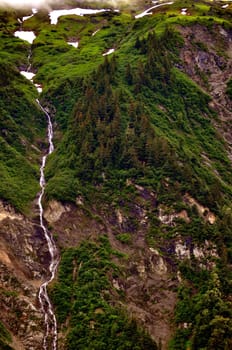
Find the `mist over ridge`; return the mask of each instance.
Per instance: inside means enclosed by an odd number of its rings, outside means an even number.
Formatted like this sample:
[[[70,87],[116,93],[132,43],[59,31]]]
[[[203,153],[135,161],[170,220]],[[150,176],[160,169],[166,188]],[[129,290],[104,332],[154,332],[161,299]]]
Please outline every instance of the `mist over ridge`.
[[[117,8],[128,6],[132,7],[140,4],[140,5],[146,1],[136,0],[103,0],[105,1],[99,0],[82,0],[76,1],[54,0],[26,0],[20,1],[22,0],[1,0],[0,3],[0,7],[9,7],[18,9],[25,8],[47,8],[55,6],[56,7],[68,5],[69,6],[75,7],[82,6],[95,6],[95,4],[98,8],[102,3],[102,6],[107,6]]]

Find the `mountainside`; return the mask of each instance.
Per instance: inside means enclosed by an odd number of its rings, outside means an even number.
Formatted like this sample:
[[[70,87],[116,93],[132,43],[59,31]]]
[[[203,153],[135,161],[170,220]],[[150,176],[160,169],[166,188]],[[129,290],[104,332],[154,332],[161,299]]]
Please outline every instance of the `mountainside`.
[[[147,4],[146,14],[140,0],[133,9],[123,5],[121,12],[112,9],[84,15],[70,14],[59,16],[50,9],[29,10],[0,9],[0,68],[1,72],[0,103],[0,172],[1,176],[0,189],[0,348],[18,350],[131,349],[168,350],[230,349],[232,345],[232,235],[232,185],[231,172],[232,150],[232,4],[227,2],[186,1],[170,3]],[[59,251],[60,260],[56,276],[47,287],[56,317],[58,329],[58,349],[52,347],[52,332],[44,344],[44,316],[38,297],[39,288],[43,282],[50,279],[51,265],[50,249],[41,223],[38,202],[41,181],[40,172],[42,157],[47,154],[46,113],[52,117],[55,151],[48,156],[45,169],[46,187],[42,198],[44,222]],[[23,31],[34,31],[35,38],[32,43],[19,38]],[[30,73],[34,80],[25,79]]]

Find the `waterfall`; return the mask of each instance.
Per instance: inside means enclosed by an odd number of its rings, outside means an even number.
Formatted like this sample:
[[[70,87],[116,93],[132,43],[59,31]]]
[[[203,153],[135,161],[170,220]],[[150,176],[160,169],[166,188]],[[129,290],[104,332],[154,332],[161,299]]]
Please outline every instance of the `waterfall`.
[[[47,242],[48,248],[50,255],[50,260],[49,269],[50,275],[46,281],[40,286],[38,295],[41,308],[44,314],[45,329],[45,333],[43,341],[43,349],[47,350],[51,347],[52,350],[57,350],[57,322],[55,314],[51,303],[48,295],[47,288],[48,284],[54,279],[59,260],[58,257],[58,251],[55,243],[53,238],[47,229],[44,224],[43,215],[43,210],[42,201],[44,194],[46,182],[45,181],[44,171],[46,163],[47,156],[52,153],[54,149],[53,140],[53,129],[51,120],[50,116],[47,111],[43,108],[38,99],[37,102],[40,108],[44,113],[46,115],[48,124],[47,131],[48,140],[49,144],[49,148],[47,154],[43,156],[41,165],[40,170],[40,187],[41,189],[38,200],[38,204],[40,217],[40,225],[44,233],[45,238]]]
[[[52,153],[54,149],[53,142],[53,130],[52,125],[51,118],[49,114],[41,105],[38,99],[36,101],[41,109],[45,115],[47,119],[47,129],[48,143],[49,147],[46,155],[44,155],[42,159],[42,163],[40,169],[40,191],[38,201],[39,212],[40,222],[40,226],[43,231],[48,247],[48,250],[50,255],[49,272],[49,277],[41,285],[39,289],[39,300],[43,314],[44,314],[45,332],[43,342],[43,350],[57,350],[57,323],[55,314],[51,303],[48,295],[47,288],[48,284],[54,279],[56,271],[59,261],[57,248],[53,238],[47,229],[44,224],[43,215],[43,207],[42,202],[44,194],[46,182],[45,183],[44,169],[46,164],[47,156]],[[19,72],[32,82],[40,93],[42,90],[41,86],[33,83],[33,78],[35,74],[31,72],[31,63],[32,51],[30,47],[27,59],[28,61],[28,65],[26,71]],[[26,32],[22,30],[22,24],[20,30],[13,34],[18,37],[28,41],[32,43],[35,37],[34,33],[30,31]]]
[[[45,226],[43,218],[43,212],[44,212],[42,204],[46,183],[44,173],[47,157],[48,155],[52,153],[54,149],[53,140],[53,128],[50,115],[41,105],[38,99],[35,101],[38,103],[39,107],[45,115],[47,119],[48,152],[42,158],[42,163],[40,169],[40,191],[38,199],[40,225],[47,243],[48,249],[50,255],[49,274],[45,281],[40,285],[38,296],[42,311],[44,315],[45,331],[43,341],[43,350],[57,350],[57,320],[47,291],[47,287],[54,278],[59,261],[57,248],[53,238]],[[36,36],[33,31],[23,31],[22,28],[23,21],[30,17],[23,17],[23,20],[19,19],[20,24],[20,30],[14,33],[15,36],[25,40],[32,44],[32,43]],[[22,74],[34,84],[40,94],[42,90],[41,86],[33,83],[33,78],[35,74],[31,72],[31,66],[32,49],[30,47],[27,59],[28,59],[28,65],[26,71],[21,71]],[[33,15],[37,11],[33,10]]]

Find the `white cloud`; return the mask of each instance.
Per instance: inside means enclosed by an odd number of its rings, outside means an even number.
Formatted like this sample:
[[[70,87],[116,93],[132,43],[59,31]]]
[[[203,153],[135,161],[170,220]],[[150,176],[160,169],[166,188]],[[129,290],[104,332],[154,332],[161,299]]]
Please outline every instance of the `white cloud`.
[[[3,7],[9,6],[15,8],[31,8],[36,8],[45,7],[49,5],[53,1],[45,0],[0,0],[0,6]]]
[[[102,3],[105,7],[105,5],[116,7],[115,8],[119,7],[126,5],[134,6],[138,3],[142,1],[143,0],[80,0],[78,1],[84,3],[88,3],[92,4],[97,3],[98,5]]]
[[[21,8],[35,8],[48,7],[53,4],[55,5],[65,3],[65,0],[0,0],[0,7],[6,7],[6,6],[20,9]],[[81,0],[77,1],[77,6],[81,3],[84,7],[84,4],[88,4],[93,5],[94,3],[98,4],[98,5],[102,3],[102,4],[115,7],[120,7],[126,4],[132,6],[136,5],[138,3],[142,1],[140,0]]]

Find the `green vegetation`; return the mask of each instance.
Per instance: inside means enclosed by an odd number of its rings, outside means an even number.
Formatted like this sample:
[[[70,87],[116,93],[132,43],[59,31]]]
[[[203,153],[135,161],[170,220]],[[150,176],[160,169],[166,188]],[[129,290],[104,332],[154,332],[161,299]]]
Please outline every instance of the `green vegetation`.
[[[116,238],[121,242],[125,244],[130,244],[131,242],[131,235],[128,233],[121,233],[117,235]]]
[[[227,86],[227,93],[230,99],[232,100],[232,79],[228,81]]]
[[[127,15],[109,14],[80,18],[76,16],[63,17],[55,27],[41,29],[33,47],[34,63],[38,68],[37,79],[45,84],[43,98],[53,103],[57,110],[56,119],[62,132],[62,138],[49,160],[46,175],[48,182],[46,193],[47,199],[55,198],[61,201],[75,201],[80,194],[89,203],[99,207],[104,203],[120,209],[130,221],[130,231],[116,232],[116,238],[124,245],[131,245],[139,223],[130,211],[130,203],[138,199],[133,186],[128,186],[128,180],[156,193],[158,201],[177,210],[186,209],[191,222],[176,219],[175,227],[161,224],[157,217],[157,209],[148,208],[149,228],[146,238],[149,245],[156,247],[165,255],[174,260],[181,272],[185,283],[180,289],[175,319],[177,330],[169,349],[184,349],[213,348],[222,333],[224,341],[222,348],[230,347],[230,316],[228,298],[230,275],[227,268],[228,260],[220,264],[218,259],[212,258],[211,264],[216,264],[220,278],[220,296],[214,300],[214,307],[207,304],[212,288],[213,273],[200,269],[193,257],[189,262],[178,262],[171,248],[165,249],[160,242],[168,242],[178,235],[203,245],[207,239],[223,247],[219,254],[227,254],[231,260],[232,243],[229,233],[229,222],[222,213],[222,208],[230,206],[232,186],[230,162],[226,155],[224,142],[214,128],[217,116],[209,107],[210,97],[178,68],[181,64],[179,54],[184,42],[175,25],[190,26],[197,23],[212,31],[221,24],[225,28],[230,26],[228,18],[222,18],[219,8],[212,10],[211,5],[198,2],[191,7],[191,16],[180,16],[180,9],[187,6],[186,2],[176,2],[173,7],[161,8],[156,15],[134,20]],[[56,306],[60,328],[63,334],[67,334],[65,342],[67,349],[91,347],[119,348],[130,332],[128,328],[116,338],[112,328],[119,329],[124,322],[131,324],[126,315],[124,319],[119,311],[111,307],[110,291],[112,287],[106,277],[116,272],[109,255],[106,260],[110,263],[110,270],[101,261],[96,243],[84,242],[80,247],[64,251],[57,284],[52,287],[52,297]],[[184,193],[188,193],[219,216],[219,223],[212,225],[205,221],[194,208],[190,209],[183,202]],[[113,46],[116,50],[114,55],[103,58],[102,53]],[[79,42],[79,48],[75,49],[65,44],[70,39]],[[195,46],[205,50],[204,42],[198,41]],[[94,247],[96,261],[92,259],[91,252]],[[106,329],[110,336],[108,344],[105,335]],[[82,278],[86,271],[88,281]],[[82,256],[85,251],[87,262]],[[230,82],[227,91],[230,96]],[[101,274],[104,265],[104,279]]]
[[[32,46],[32,63],[36,73],[35,80],[43,84],[42,103],[53,106],[55,111],[55,135],[56,151],[49,157],[46,172],[46,198],[75,203],[78,195],[83,199],[85,215],[104,223],[102,212],[106,208],[120,211],[129,224],[121,229],[116,224],[112,231],[118,245],[127,250],[132,249],[141,220],[134,208],[142,209],[146,215],[144,227],[147,245],[158,249],[164,257],[168,257],[174,272],[180,271],[182,278],[175,314],[176,331],[169,349],[229,349],[231,345],[231,273],[228,267],[232,262],[231,216],[231,198],[232,192],[231,163],[227,155],[225,143],[214,126],[221,124],[216,112],[210,108],[211,97],[184,73],[180,52],[185,45],[180,28],[197,24],[211,33],[232,28],[229,13],[222,10],[219,5],[203,2],[177,1],[171,6],[160,7],[153,15],[136,20],[126,13],[109,12],[88,16],[63,16],[56,25],[50,25],[47,12],[40,12],[24,23],[24,28],[36,31],[37,37]],[[101,235],[96,241],[83,241],[80,246],[62,250],[62,257],[57,279],[50,291],[55,306],[64,349],[157,349],[156,345],[134,320],[119,305],[125,305],[124,293],[113,288],[113,279],[123,275],[124,268],[117,266],[115,256],[125,266],[122,255],[112,249],[106,237]],[[18,72],[18,67],[26,67],[29,45],[13,36],[13,32],[18,26],[16,13],[2,13],[0,72],[4,87],[0,88],[0,173],[1,177],[0,197],[12,203],[18,210],[25,211],[38,190],[38,162],[41,154],[31,145],[43,147],[41,140],[45,135],[44,117],[36,105],[37,91]],[[216,253],[203,268],[191,251],[189,260],[177,258],[173,245],[178,236],[194,245],[208,241],[218,248]],[[161,222],[158,217],[159,204],[165,205],[170,213],[185,210],[188,220],[178,218],[170,225]],[[216,216],[216,222],[211,225],[195,206],[191,207],[183,199],[187,193]],[[207,52],[206,45],[199,38],[194,47]],[[227,86],[227,96],[231,98],[232,85],[230,79]],[[181,16],[180,9],[188,7],[189,16]],[[76,49],[66,43],[77,40],[80,46]],[[110,48],[116,49],[114,55],[102,56]],[[151,193],[155,194],[155,203],[146,199]],[[227,57],[220,42],[220,52]]]
[[[14,205],[15,209],[25,212],[29,210],[29,205],[35,197],[39,189],[38,183],[39,173],[38,161],[40,157],[40,152],[37,147],[39,139],[44,136],[44,131],[46,124],[45,118],[39,109],[35,100],[37,97],[37,92],[33,85],[26,80],[19,72],[19,67],[27,68],[28,60],[29,44],[19,39],[13,37],[13,31],[18,28],[17,14],[13,12],[3,12],[0,17],[1,29],[0,34],[1,38],[0,55],[0,74],[1,78],[0,97],[0,174],[1,178],[0,189],[0,197]]]
[[[209,30],[221,23],[224,27],[227,20],[209,15],[210,7],[198,3],[194,9],[194,17],[173,16],[170,12],[166,17],[161,11],[155,16],[127,22],[126,36],[120,38],[120,31],[115,36],[114,25],[121,17],[117,15],[111,18],[106,16],[108,24],[106,29],[102,28],[93,37],[80,32],[80,47],[75,54],[75,67],[65,66],[66,79],[53,88],[52,84],[57,81],[56,75],[50,83],[51,88],[46,96],[53,101],[58,110],[57,120],[63,131],[63,139],[50,159],[46,172],[48,183],[46,193],[47,199],[54,198],[61,200],[75,201],[76,197],[81,194],[88,202],[100,207],[104,202],[120,208],[129,219],[131,232],[118,232],[115,237],[123,244],[132,244],[139,222],[130,212],[130,203],[137,199],[134,189],[127,184],[127,179],[156,193],[158,201],[177,208],[183,208],[183,194],[187,192],[219,216],[221,222],[213,226],[203,220],[195,210],[186,207],[191,223],[176,219],[176,225],[171,227],[158,222],[156,209],[148,208],[150,224],[147,241],[151,246],[157,247],[177,263],[186,284],[184,298],[180,291],[175,318],[177,330],[169,349],[185,349],[187,345],[192,349],[204,348],[209,349],[214,347],[222,333],[224,341],[222,348],[230,347],[230,306],[228,302],[228,285],[230,278],[227,267],[228,259],[220,265],[217,259],[212,259],[212,263],[217,265],[219,277],[227,282],[220,281],[220,298],[214,300],[214,309],[206,303],[212,292],[210,280],[214,274],[200,269],[193,257],[189,263],[177,261],[174,254],[160,244],[163,240],[167,243],[178,235],[202,244],[207,240],[223,245],[224,254],[231,252],[231,239],[227,233],[230,225],[221,213],[221,208],[229,205],[231,198],[231,165],[226,155],[224,142],[212,126],[218,117],[209,107],[210,97],[177,68],[180,62],[179,53],[183,45],[183,38],[174,28],[176,24],[190,26],[196,23],[206,26]],[[77,313],[74,324],[70,321],[61,332],[68,332],[66,343],[68,349],[76,346],[75,334],[79,335],[79,346],[90,344],[100,348],[100,341],[104,341],[103,330],[109,327],[105,325],[102,329],[96,320],[96,303],[88,301],[88,308],[81,297],[73,297],[79,307],[76,312],[68,300],[73,292],[73,282],[64,282],[71,288],[62,293],[65,289],[64,284],[54,287],[52,294],[57,307],[59,324],[63,326],[73,314]],[[112,42],[106,46],[105,29],[110,39],[114,38],[114,47],[116,51],[113,56],[102,59],[101,54]],[[70,276],[73,272],[74,253],[69,250],[63,253],[64,260],[69,258]],[[100,316],[105,315],[111,319],[110,314],[100,304]],[[86,25],[86,33],[92,33],[94,27]],[[205,309],[210,311],[207,315],[213,322],[207,322]],[[89,70],[85,71],[84,64],[88,63]],[[93,64],[91,54],[97,56]],[[85,63],[81,61],[81,55],[85,55]],[[56,67],[55,74],[59,75],[60,69]],[[89,332],[83,333],[82,324]],[[117,338],[117,348],[122,343]],[[63,296],[60,300],[57,288]],[[85,314],[79,314],[82,306]],[[101,273],[99,266],[95,274]],[[71,328],[78,324],[76,331]],[[81,288],[80,280],[76,288]],[[94,290],[98,290],[95,281]],[[63,24],[62,20],[56,29]],[[77,268],[82,260],[78,260]],[[182,327],[187,322],[187,328]]]
[[[0,346],[2,350],[13,350],[13,348],[9,345],[7,344],[10,343],[12,341],[10,333],[9,333],[1,322],[0,323]]]
[[[78,101],[69,120],[64,138],[51,158],[47,170],[48,183],[47,192],[48,199],[53,196],[59,199],[74,200],[79,192],[86,191],[86,187],[95,183],[103,184],[102,192],[109,188],[118,177],[118,172],[124,171],[124,178],[130,178],[133,172],[133,178],[157,189],[160,178],[169,177],[170,183],[180,183],[179,191],[189,191],[202,202],[216,210],[220,204],[215,201],[210,194],[212,188],[217,186],[220,193],[231,193],[230,163],[225,154],[223,141],[217,136],[211,121],[216,117],[208,107],[209,97],[200,90],[188,77],[178,70],[171,67],[177,59],[178,48],[182,45],[179,35],[167,28],[162,37],[158,39],[155,33],[149,34],[147,38],[136,39],[134,47],[141,56],[136,66],[130,61],[128,55],[127,66],[123,66],[124,56],[120,57],[120,52],[109,60],[108,57],[86,81],[78,80],[82,87],[76,90]],[[62,198],[58,194],[51,193],[50,189],[56,188],[57,180],[62,188]],[[202,162],[202,154],[206,154],[212,163],[212,168]],[[216,167],[223,181],[219,181],[213,172]],[[69,186],[70,183],[75,184],[78,180],[79,186]],[[63,174],[67,174],[68,169],[69,182]],[[101,177],[104,171],[106,180]]]
[[[27,54],[29,47],[28,43],[17,38],[13,36],[14,32],[19,29],[19,23],[17,20],[17,14],[12,11],[1,11],[0,14],[0,62],[7,64],[14,64],[18,66],[23,64],[27,65]]]
[[[114,45],[119,39],[125,31],[129,23],[130,18],[126,15],[113,14],[109,12],[101,15],[95,15],[82,17],[76,16],[65,16],[61,18],[56,26],[46,26],[40,32],[33,44],[33,64],[38,69],[37,79],[46,84],[46,88],[55,88],[54,84],[59,85],[61,81],[67,83],[67,79],[72,81],[77,77],[82,77],[90,73],[103,61],[102,54]],[[66,43],[69,41],[79,41],[79,46],[77,50]],[[97,31],[96,35],[92,35]]]
[[[65,251],[62,257],[59,270],[58,280],[52,287],[51,294],[56,310],[60,326],[67,335],[64,346],[66,350],[83,349],[92,349],[99,350],[103,349],[122,350],[126,349],[147,350],[154,350],[158,349],[156,345],[147,334],[142,331],[135,321],[126,315],[117,302],[120,297],[118,293],[112,286],[112,279],[117,277],[121,274],[120,270],[111,260],[117,253],[112,250],[106,236],[100,236],[99,241],[94,243],[86,241],[82,243],[78,248],[71,248]]]
[[[178,330],[174,338],[170,345],[170,350],[178,349],[186,349],[187,344],[189,344],[190,349],[211,349],[216,348],[223,349],[227,349],[231,348],[232,344],[231,322],[232,318],[231,309],[231,302],[225,300],[218,276],[216,270],[211,273],[204,271],[204,276],[202,271],[200,276],[198,276],[198,281],[197,288],[201,287],[199,294],[194,294],[195,281],[193,280],[192,286],[181,286],[179,292],[179,300],[176,311],[176,322],[183,325]],[[186,326],[182,327],[185,322]]]
[[[22,211],[26,210],[28,203],[31,203],[39,189],[38,186],[38,168],[34,168],[27,160],[10,146],[6,142],[3,138],[0,138],[0,142],[1,148],[0,155],[1,159],[0,166],[1,179],[0,188],[0,194],[1,198],[8,201],[14,205],[16,209]]]

